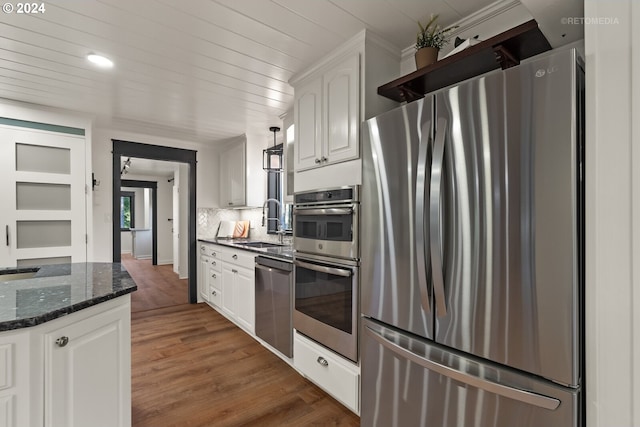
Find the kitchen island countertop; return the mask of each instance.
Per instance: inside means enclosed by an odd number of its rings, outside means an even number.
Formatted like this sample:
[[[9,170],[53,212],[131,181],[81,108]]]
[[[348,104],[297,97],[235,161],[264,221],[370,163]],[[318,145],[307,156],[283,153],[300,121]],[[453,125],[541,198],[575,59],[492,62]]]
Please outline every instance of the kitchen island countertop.
[[[135,291],[137,286],[121,263],[72,263],[35,267],[0,269],[0,331],[5,331],[35,326]],[[10,280],[15,273],[34,273],[31,277]]]

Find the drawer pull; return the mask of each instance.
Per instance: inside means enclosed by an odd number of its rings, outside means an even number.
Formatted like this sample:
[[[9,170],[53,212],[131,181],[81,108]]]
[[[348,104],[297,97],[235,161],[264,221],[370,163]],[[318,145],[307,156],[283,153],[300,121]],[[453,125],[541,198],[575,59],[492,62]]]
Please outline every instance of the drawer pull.
[[[217,293],[214,289],[214,291],[212,291],[212,295],[215,296],[217,295]]]
[[[215,273],[214,275],[213,273],[212,278],[216,279],[217,277]]]
[[[234,269],[232,269],[233,274],[234,273],[238,273],[238,271]]]
[[[323,366],[326,367],[329,365],[328,361],[324,358],[320,356],[317,359],[317,363],[318,363]]]
[[[237,260],[238,258],[237,254],[234,254],[232,257],[232,258]]]
[[[55,344],[60,347],[64,347],[68,344],[69,340],[70,339],[66,336],[63,336],[57,339],[56,338]]]

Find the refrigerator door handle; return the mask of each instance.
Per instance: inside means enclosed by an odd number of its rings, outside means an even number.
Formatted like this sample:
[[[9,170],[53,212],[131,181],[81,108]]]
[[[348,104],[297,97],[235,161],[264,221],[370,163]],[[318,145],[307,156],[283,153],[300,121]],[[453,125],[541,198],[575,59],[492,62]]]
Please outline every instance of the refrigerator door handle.
[[[426,240],[425,236],[429,229],[425,227],[425,193],[427,177],[427,159],[430,140],[431,122],[427,121],[422,127],[419,145],[419,150],[417,162],[416,177],[415,215],[417,272],[422,306],[425,312],[430,313],[429,293],[427,285],[428,281],[427,276],[427,261],[430,257],[429,248],[426,244]]]
[[[554,410],[558,408],[561,400],[528,391],[515,388],[504,385],[469,374],[420,356],[396,343],[392,342],[369,327],[365,325],[364,331],[372,338],[387,349],[398,355],[419,365],[428,370],[447,377],[467,385],[495,394],[522,402],[531,405],[550,410]]]
[[[436,312],[438,317],[446,316],[447,312],[445,298],[440,228],[441,230],[441,214],[440,216],[442,189],[445,139],[447,123],[445,118],[439,118],[437,122],[431,174],[430,199],[430,218],[429,222],[430,226],[430,240],[433,284],[436,304]]]

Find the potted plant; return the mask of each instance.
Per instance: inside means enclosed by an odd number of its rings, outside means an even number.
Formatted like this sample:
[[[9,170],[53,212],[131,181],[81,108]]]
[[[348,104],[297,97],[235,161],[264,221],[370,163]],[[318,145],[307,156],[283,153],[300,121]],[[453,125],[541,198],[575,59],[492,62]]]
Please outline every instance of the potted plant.
[[[437,23],[438,15],[432,15],[428,23],[423,26],[418,20],[418,25],[420,30],[417,34],[416,45],[415,44],[416,51],[415,55],[416,65],[418,69],[425,67],[436,62],[439,50],[449,41],[449,33],[458,26],[450,27],[444,29]]]

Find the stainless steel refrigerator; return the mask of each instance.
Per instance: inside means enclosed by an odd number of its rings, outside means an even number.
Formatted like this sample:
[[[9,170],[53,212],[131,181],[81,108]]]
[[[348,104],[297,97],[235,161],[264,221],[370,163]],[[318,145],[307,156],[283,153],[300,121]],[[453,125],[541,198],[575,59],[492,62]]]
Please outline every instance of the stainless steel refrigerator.
[[[362,393],[361,414],[362,426],[497,427],[562,427],[583,425],[584,362],[583,263],[584,219],[583,148],[584,74],[576,51],[566,50],[505,70],[495,71],[437,92],[365,122],[361,223]]]

